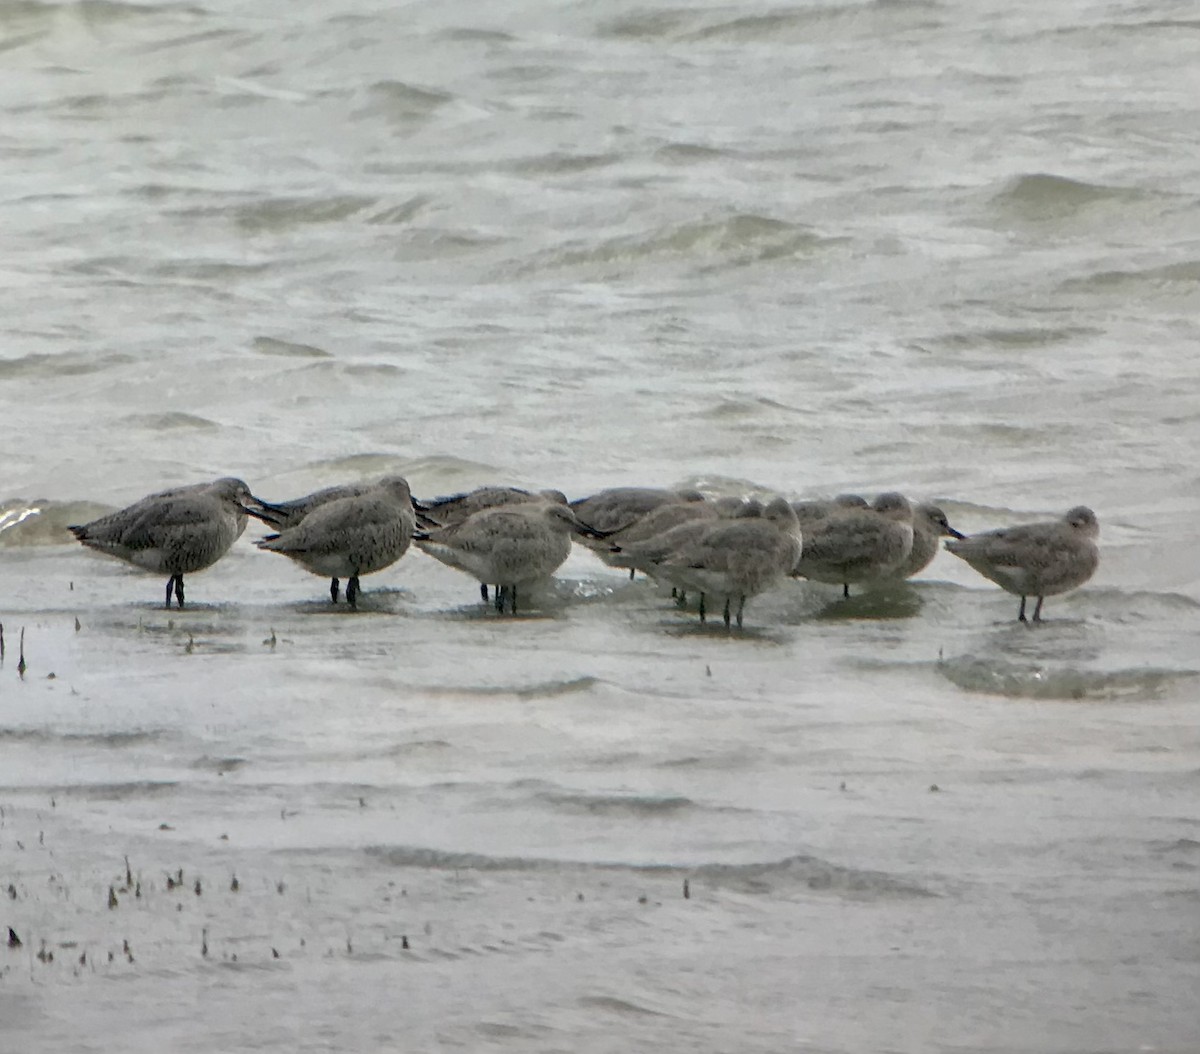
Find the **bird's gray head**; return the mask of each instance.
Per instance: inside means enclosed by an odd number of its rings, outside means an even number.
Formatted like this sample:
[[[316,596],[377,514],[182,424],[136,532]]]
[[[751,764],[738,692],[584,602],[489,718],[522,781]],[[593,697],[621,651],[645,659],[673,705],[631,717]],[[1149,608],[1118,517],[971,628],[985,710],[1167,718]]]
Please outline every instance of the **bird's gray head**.
[[[869,508],[870,504],[866,499],[859,495],[850,493],[844,493],[836,496],[833,500],[833,504],[839,508],[858,509]]]
[[[411,504],[412,500],[410,487],[405,477],[398,475],[389,475],[380,479],[376,485],[380,489],[385,490],[403,502]]]
[[[766,507],[762,516],[783,530],[796,530],[799,526],[799,521],[795,511],[787,500],[781,497],[775,497]]]
[[[912,509],[907,499],[901,494],[897,492],[886,492],[877,496],[873,506],[874,510],[887,518],[903,523],[911,523],[912,517]]]
[[[209,490],[221,499],[235,502],[239,504],[246,501],[255,501],[247,484],[238,478],[230,477],[224,477],[215,481],[210,485]]]
[[[764,512],[764,506],[760,500],[752,497],[740,503],[738,507],[732,511],[732,518],[758,518],[762,516]]]
[[[1097,517],[1093,511],[1087,506],[1077,506],[1068,511],[1065,515],[1064,520],[1071,528],[1088,537],[1098,537],[1099,527]]]
[[[564,493],[555,489],[543,489],[538,492],[538,496],[547,502],[563,506],[567,506],[569,503]]]
[[[940,507],[932,504],[920,504],[914,511],[914,516],[921,516],[928,526],[939,534],[961,539],[966,536],[951,526],[945,513]]]
[[[712,504],[717,514],[718,518],[730,518],[738,515],[740,511],[746,503],[741,497],[733,496],[724,496],[716,499]]]
[[[689,503],[706,501],[705,496],[699,491],[693,488],[685,488],[676,490],[676,495],[680,501]]]

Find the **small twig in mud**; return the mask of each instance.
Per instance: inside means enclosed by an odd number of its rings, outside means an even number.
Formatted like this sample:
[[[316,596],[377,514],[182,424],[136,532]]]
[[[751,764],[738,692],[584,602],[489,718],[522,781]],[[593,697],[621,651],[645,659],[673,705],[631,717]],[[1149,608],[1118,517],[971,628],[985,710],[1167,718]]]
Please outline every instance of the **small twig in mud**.
[[[81,623],[78,617],[75,617],[74,622],[74,628],[76,632],[80,631],[82,627]]]
[[[207,940],[207,928],[202,929],[202,941],[201,954],[206,959],[209,953],[209,948]]]
[[[689,881],[685,878],[683,881],[683,886],[682,890],[684,899],[690,899],[690,892]]]
[[[108,906],[109,910],[114,910],[120,905],[114,889],[110,884],[108,892]]]
[[[194,650],[194,639],[192,635],[189,635],[188,643],[185,647],[185,653],[192,654]]]
[[[18,948],[22,946],[22,941],[13,929],[12,927],[9,927],[7,945],[10,948]]]
[[[3,624],[0,622],[0,663],[3,663],[5,649],[4,645]]]
[[[240,888],[240,884],[236,874],[233,874],[231,881],[230,888],[231,892],[238,892]]]
[[[276,948],[272,947],[271,950],[273,959],[280,959],[280,954]]]
[[[277,646],[277,639],[276,634],[272,626],[270,630],[270,636],[262,641],[263,645],[267,646],[273,649]]]
[[[406,935],[402,935],[402,939],[401,946],[402,950],[409,950],[410,946],[409,941]]]
[[[19,676],[23,679],[24,674],[27,668],[23,650],[23,646],[25,633],[25,628],[22,627],[19,640],[19,659],[17,668]]]
[[[124,856],[126,886],[132,887],[134,881],[129,862],[128,855]]]
[[[201,896],[202,892],[202,888],[200,879],[196,878],[194,885],[194,892],[196,896]]]

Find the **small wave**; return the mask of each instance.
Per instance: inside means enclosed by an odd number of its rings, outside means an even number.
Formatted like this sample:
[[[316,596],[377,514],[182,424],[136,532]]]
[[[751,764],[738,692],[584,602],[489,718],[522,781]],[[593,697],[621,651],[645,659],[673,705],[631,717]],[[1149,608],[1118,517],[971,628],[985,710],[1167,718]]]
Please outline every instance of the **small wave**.
[[[33,353],[9,359],[0,359],[0,382],[13,378],[42,377],[50,379],[101,372],[115,365],[124,365],[134,361],[134,356],[118,353],[105,355],[77,352],[63,352],[54,354]]]
[[[1019,219],[1040,222],[1056,219],[1068,219],[1092,206],[1104,203],[1124,203],[1151,198],[1152,194],[1138,189],[1091,183],[1048,173],[1033,173],[1018,176],[1010,180],[990,201],[1006,215]]]
[[[596,685],[603,683],[599,678],[587,675],[575,678],[548,681],[525,686],[497,685],[475,685],[457,686],[441,685],[429,687],[423,690],[431,695],[459,697],[511,697],[523,700],[553,698],[587,691]]]
[[[111,507],[90,502],[57,502],[42,500],[31,501],[16,498],[0,501],[0,547],[19,547],[68,544],[74,540],[66,528],[71,524],[85,523],[111,510]]]
[[[1076,341],[1093,336],[1100,331],[1090,327],[1052,327],[1016,328],[994,328],[950,333],[925,341],[929,344],[955,350],[967,350],[981,347],[1021,349],[1038,349]]]
[[[931,890],[883,872],[844,867],[807,855],[796,855],[773,862],[737,865],[711,864],[689,870],[690,874],[708,883],[751,893],[769,893],[793,887],[860,895],[882,895],[908,897],[930,897],[938,895]]]
[[[644,1016],[663,1017],[671,1017],[672,1015],[623,999],[609,996],[582,996],[578,1001],[580,1005],[589,1009],[596,1009],[606,1011],[627,1017],[631,1016],[640,1017]]]
[[[148,731],[95,733],[73,732],[57,732],[51,729],[37,728],[10,728],[0,727],[0,742],[18,742],[84,745],[118,748],[157,741],[163,733]]]
[[[1108,294],[1118,291],[1174,294],[1180,292],[1194,296],[1196,283],[1200,282],[1200,260],[1189,260],[1146,269],[1122,271],[1104,271],[1065,280],[1058,287],[1064,291],[1099,291]]]
[[[661,796],[575,793],[561,790],[547,790],[534,795],[537,799],[565,811],[605,815],[630,815],[644,817],[671,816],[696,808],[695,802],[684,796]]]
[[[251,345],[254,351],[264,355],[299,358],[332,358],[331,353],[317,346],[264,336],[253,338]]]
[[[216,422],[200,416],[182,412],[167,412],[151,414],[135,414],[123,418],[122,423],[158,432],[168,430],[183,430],[190,429],[208,431],[214,430],[220,427]]]
[[[567,861],[530,857],[501,857],[417,847],[368,846],[364,851],[368,856],[394,867],[434,870],[587,872],[611,872],[686,877],[716,886],[758,895],[799,889],[867,896],[931,897],[938,894],[921,886],[883,872],[843,867],[808,855],[795,855],[775,861],[744,864],[713,863],[694,865]]]
[[[607,273],[641,262],[663,257],[676,257],[699,264],[704,271],[810,254],[842,240],[822,237],[808,227],[754,214],[737,214],[730,216],[681,224],[640,234],[610,239],[595,245],[583,247],[574,246],[548,252],[519,269],[525,273],[536,273],[547,270],[583,268],[599,269]]]
[[[374,225],[394,225],[407,223],[413,219],[429,205],[433,198],[427,196],[419,195],[400,203],[386,206],[370,214],[364,218],[366,223]]]
[[[1093,671],[1066,666],[1056,669],[1040,664],[1021,664],[998,658],[966,656],[942,661],[935,666],[939,674],[963,690],[1017,698],[1108,701],[1147,700],[1161,697],[1169,688],[1200,676],[1197,671],[1142,668],[1111,671]]]
[[[453,101],[454,95],[437,89],[425,88],[395,80],[382,80],[369,86],[368,91],[371,101],[368,109],[389,118],[404,121],[421,120],[427,118],[440,108]]]
[[[326,197],[286,197],[266,199],[220,211],[226,215],[230,215],[235,223],[244,230],[255,232],[280,232],[297,226],[338,222],[345,220],[377,204],[377,199],[358,195],[335,195]]]
[[[611,153],[593,154],[578,154],[554,151],[549,153],[515,160],[507,167],[516,173],[545,175],[570,174],[609,167],[619,163],[622,159],[619,155]]]

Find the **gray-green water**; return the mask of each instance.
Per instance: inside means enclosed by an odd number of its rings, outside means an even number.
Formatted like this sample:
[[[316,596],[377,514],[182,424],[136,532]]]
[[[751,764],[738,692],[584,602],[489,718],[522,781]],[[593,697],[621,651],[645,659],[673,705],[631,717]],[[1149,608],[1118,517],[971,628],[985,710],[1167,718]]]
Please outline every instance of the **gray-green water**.
[[[1200,571],[1197,522],[1200,161],[1194,146],[1196,16],[1190,5],[851,3],[817,5],[241,4],[0,3],[0,454],[0,918],[24,943],[0,950],[0,1022],[13,1050],[239,1051],[1195,1051],[1200,980]],[[841,602],[836,588],[797,584],[750,602],[745,633],[700,627],[653,591],[577,551],[529,617],[498,620],[481,610],[475,584],[415,552],[369,579],[359,614],[329,610],[325,583],[241,540],[222,563],[189,579],[187,611],[161,611],[162,582],[83,551],[61,527],[171,484],[236,473],[267,499],[397,470],[425,497],[489,481],[560,488],[573,497],[620,482],[805,496],[892,489],[937,500],[964,531],[1050,516],[1086,502],[1101,518],[1101,570],[1079,593],[1047,601],[1045,626],[1015,624],[1016,602],[943,553],[911,588]]]

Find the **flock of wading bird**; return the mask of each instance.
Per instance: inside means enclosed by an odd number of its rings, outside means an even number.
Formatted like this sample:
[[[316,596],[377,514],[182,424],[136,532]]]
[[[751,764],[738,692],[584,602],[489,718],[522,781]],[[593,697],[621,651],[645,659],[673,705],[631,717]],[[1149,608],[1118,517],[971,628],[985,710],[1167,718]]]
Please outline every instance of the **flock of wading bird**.
[[[714,601],[723,603],[723,622],[742,626],[745,601],[793,576],[841,586],[847,598],[851,585],[872,586],[914,576],[931,562],[944,535],[947,549],[1020,600],[1019,619],[1026,622],[1026,598],[1037,598],[1031,619],[1039,622],[1044,598],[1073,589],[1092,577],[1098,563],[1098,522],[1089,507],[1075,507],[1058,520],[1008,527],[966,537],[950,525],[943,510],[888,491],[870,503],[858,495],[795,503],[726,497],[710,500],[697,491],[634,487],[612,488],[572,502],[554,489],[537,492],[494,486],[424,501],[414,500],[404,477],[389,476],[374,482],[333,487],[290,501],[271,503],[255,497],[243,481],[229,478],[159,492],[90,523],[69,528],[82,544],[156,574],[167,574],[166,606],[184,605],[184,576],[208,568],[229,550],[252,515],[274,530],[256,542],[260,549],[285,555],[312,573],[331,579],[330,596],[337,603],[340,579],[347,579],[346,600],[355,607],[362,577],[398,562],[412,545],[445,564],[477,579],[485,605],[492,586],[496,611],[517,613],[519,593],[550,577],[567,558],[574,539],[593,551],[604,563],[669,584],[681,607],[690,593],[698,597],[701,622]]]

